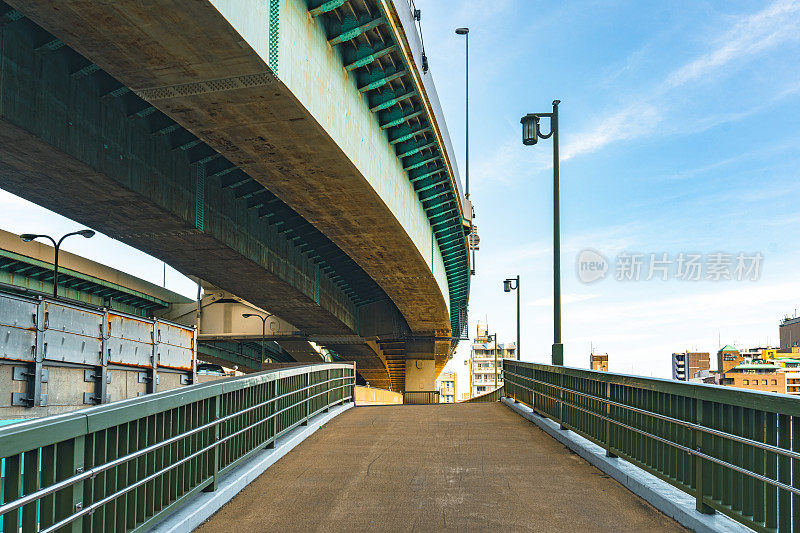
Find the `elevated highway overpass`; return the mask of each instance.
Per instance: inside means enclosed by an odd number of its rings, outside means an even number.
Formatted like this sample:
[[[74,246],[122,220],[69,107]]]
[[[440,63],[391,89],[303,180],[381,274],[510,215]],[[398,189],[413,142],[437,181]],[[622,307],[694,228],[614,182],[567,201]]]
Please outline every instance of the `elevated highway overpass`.
[[[186,274],[195,276],[273,313],[357,365],[360,375],[374,386],[396,389],[430,389],[465,327],[469,277],[467,245],[471,208],[461,192],[454,156],[430,74],[423,70],[422,51],[408,4],[404,0],[286,1],[161,0],[145,4],[134,0],[107,2],[12,0],[0,6],[3,41],[0,82],[0,187],[152,254]]]

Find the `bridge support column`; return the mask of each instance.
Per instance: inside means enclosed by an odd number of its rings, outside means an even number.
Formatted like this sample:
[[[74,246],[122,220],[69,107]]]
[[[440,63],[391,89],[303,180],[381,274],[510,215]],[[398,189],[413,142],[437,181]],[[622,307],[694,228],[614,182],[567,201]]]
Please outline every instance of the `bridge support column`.
[[[433,391],[435,388],[435,361],[432,359],[406,359],[405,388],[405,392],[418,391]]]

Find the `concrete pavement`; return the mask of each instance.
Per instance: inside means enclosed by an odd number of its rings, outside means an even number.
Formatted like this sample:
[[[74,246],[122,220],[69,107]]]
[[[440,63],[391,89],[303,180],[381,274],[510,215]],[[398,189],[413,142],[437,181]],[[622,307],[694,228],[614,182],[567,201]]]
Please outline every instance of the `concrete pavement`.
[[[335,418],[274,465],[198,529],[202,532],[257,531],[426,531],[430,530],[509,531],[685,531],[682,527],[570,451],[535,426],[499,403],[450,405],[357,407]]]

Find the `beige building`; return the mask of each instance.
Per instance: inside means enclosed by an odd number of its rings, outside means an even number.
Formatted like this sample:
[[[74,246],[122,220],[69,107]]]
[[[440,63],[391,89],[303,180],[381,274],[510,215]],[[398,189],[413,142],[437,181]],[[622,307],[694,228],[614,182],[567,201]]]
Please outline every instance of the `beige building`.
[[[681,353],[672,353],[672,378],[676,380],[688,381],[696,377],[704,371],[710,371],[710,354],[707,352],[687,352]]]
[[[488,324],[478,324],[477,333],[473,343],[469,362],[470,366],[470,397],[474,397],[491,391],[503,385],[502,372],[502,358],[516,358],[516,343],[497,343],[496,335],[488,333]]]
[[[738,349],[730,345],[726,345],[717,352],[717,368],[720,373],[724,374],[736,366],[745,362],[744,358]]]
[[[608,354],[590,354],[590,366],[591,370],[596,371],[608,371]]]
[[[800,368],[788,368],[770,361],[765,361],[758,363],[748,363],[737,365],[725,373],[722,381],[724,385],[766,392],[800,395]]]
[[[436,382],[436,388],[440,391],[439,403],[456,403],[457,374],[454,372],[442,372]]]

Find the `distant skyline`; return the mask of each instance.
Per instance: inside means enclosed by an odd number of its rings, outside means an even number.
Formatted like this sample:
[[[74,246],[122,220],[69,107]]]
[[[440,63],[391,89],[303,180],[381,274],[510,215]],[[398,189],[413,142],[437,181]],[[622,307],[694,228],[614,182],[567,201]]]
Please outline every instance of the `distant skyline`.
[[[569,2],[417,0],[427,54],[464,179],[464,38],[453,33],[457,26],[470,26],[470,115],[471,189],[481,240],[470,300],[470,336],[474,336],[477,321],[486,319],[502,343],[516,340],[515,295],[502,292],[502,279],[520,274],[522,289],[522,359],[548,363],[552,339],[551,140],[523,148],[519,120],[527,112],[547,112],[553,99],[561,99],[563,329],[566,365],[588,367],[590,343],[609,356],[610,371],[670,377],[670,353],[691,349],[716,352],[719,343],[746,346],[778,342],[778,321],[800,307],[800,280],[795,276],[800,259],[794,231],[800,221],[800,73],[800,1],[691,1],[658,3],[577,1]],[[621,253],[677,257],[681,254],[721,254],[762,255],[758,280],[739,281],[615,280],[614,263]],[[64,249],[161,285],[162,262],[99,234],[96,238],[67,240]],[[81,226],[5,192],[0,192],[0,228],[15,232],[62,233]],[[576,260],[586,248],[599,252],[611,262],[607,278],[587,284],[577,279]],[[169,267],[166,287],[193,298],[196,285]],[[464,341],[449,367],[468,380],[465,364],[470,342]]]

